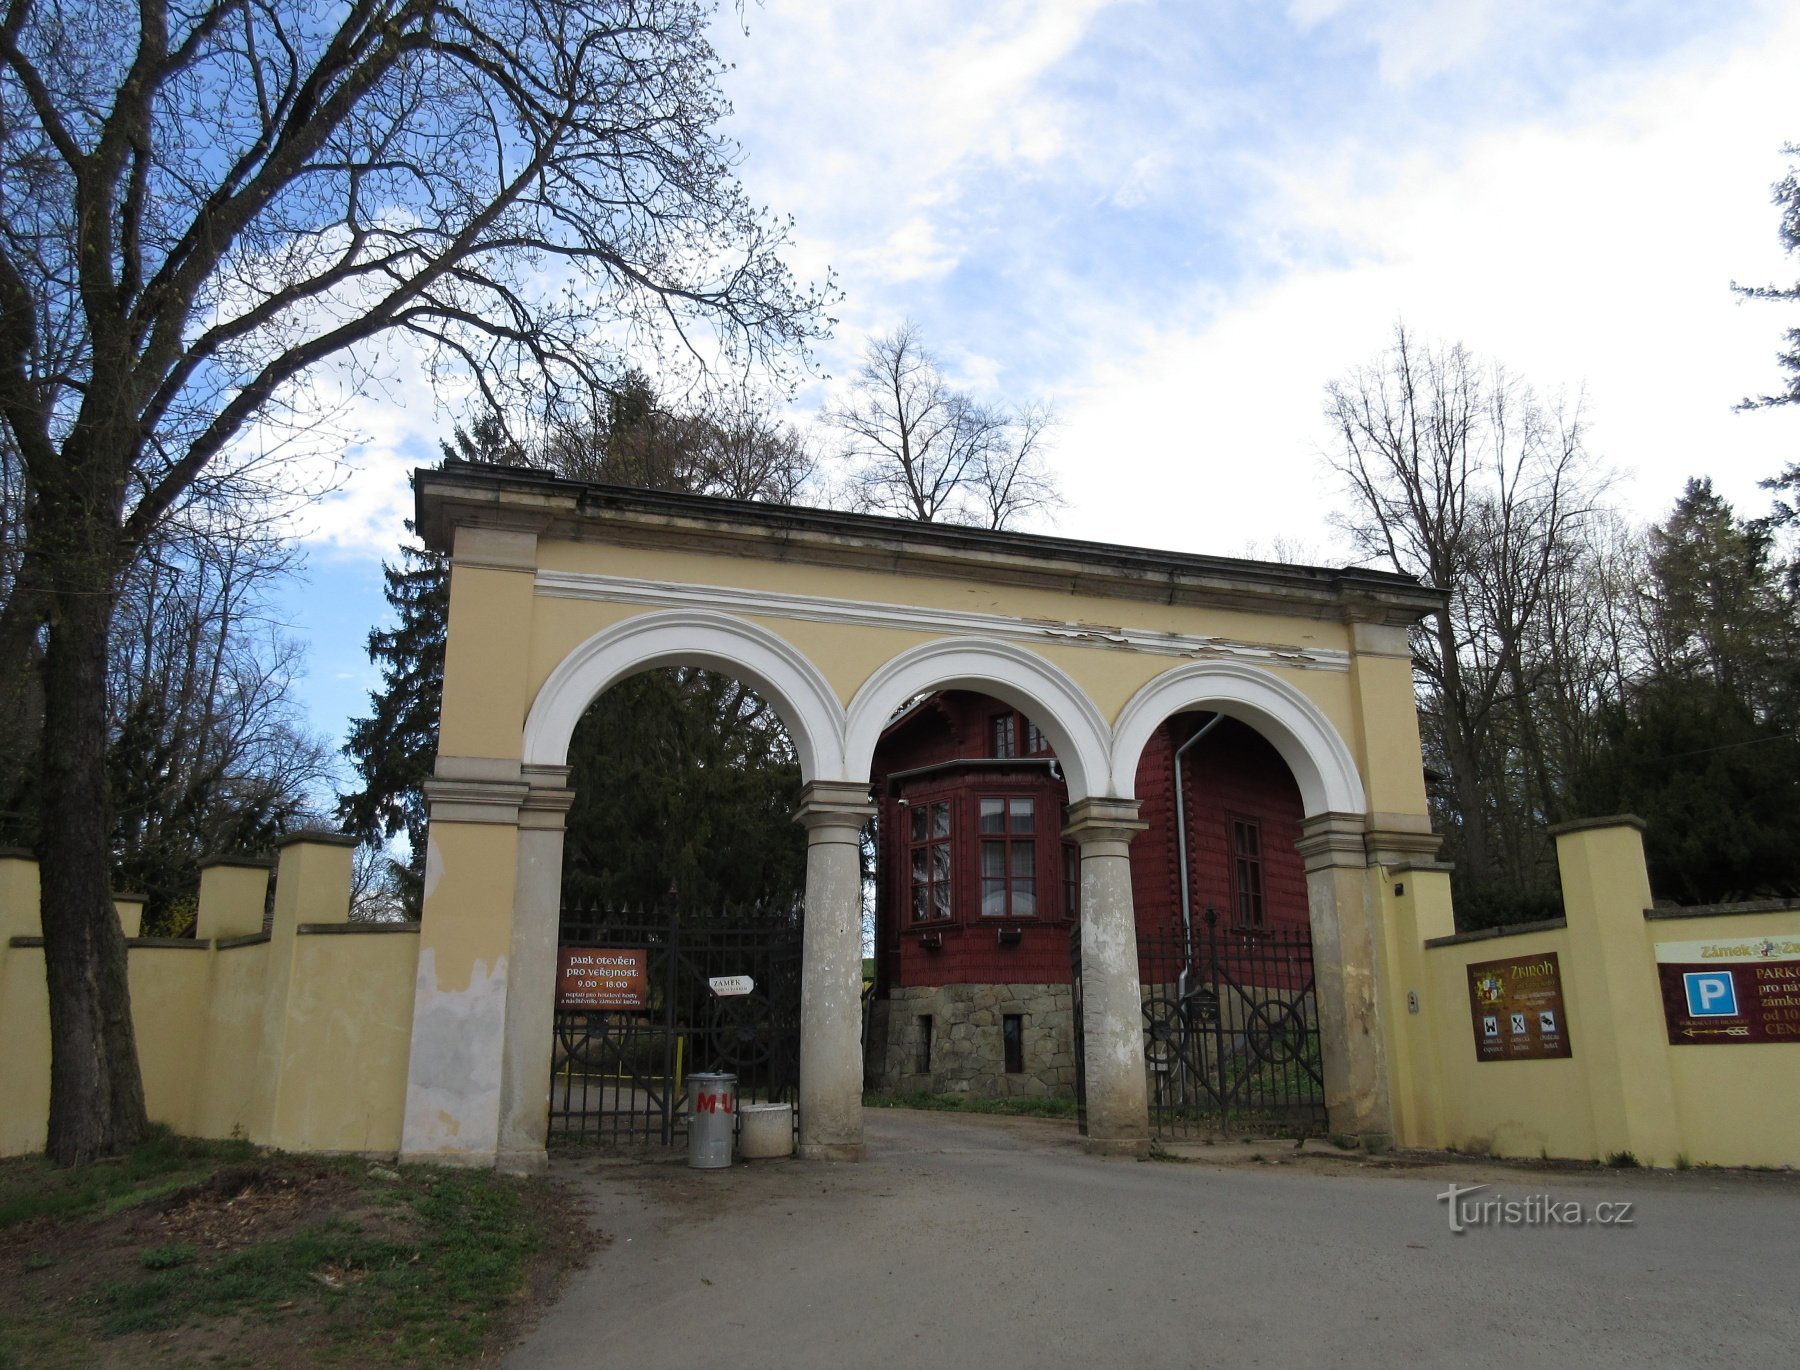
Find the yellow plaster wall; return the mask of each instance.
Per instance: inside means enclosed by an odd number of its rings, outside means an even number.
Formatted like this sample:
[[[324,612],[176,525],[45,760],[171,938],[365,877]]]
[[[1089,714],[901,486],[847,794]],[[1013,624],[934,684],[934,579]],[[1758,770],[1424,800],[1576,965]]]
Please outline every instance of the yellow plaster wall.
[[[212,954],[205,944],[195,943],[190,947],[132,946],[128,951],[128,972],[133,1021],[148,1115],[179,1132],[192,1133],[194,1108],[205,1078],[197,1067],[206,1043],[208,991]]]
[[[1184,635],[1211,636],[1278,647],[1350,651],[1349,625],[1314,619],[1138,603],[910,575],[901,580],[864,571],[833,568],[825,585],[817,567],[545,540],[539,550],[545,569],[580,570],[639,579],[736,586],[842,599],[911,604],[1065,623],[1078,622]],[[876,671],[910,647],[943,638],[945,632],[810,621],[771,614],[742,615],[786,640],[816,666],[845,706]],[[1131,697],[1154,677],[1180,664],[1183,658],[1124,647],[1072,645],[1047,633],[1042,641],[1022,643],[1076,679],[1107,721],[1112,724]],[[604,628],[646,612],[642,605],[542,596],[534,600],[526,699],[530,699],[574,648]],[[1410,679],[1402,662],[1398,676],[1378,687],[1398,690],[1396,720],[1382,719],[1383,750],[1375,773],[1383,777],[1383,796],[1395,810],[1424,813],[1424,798]],[[1364,764],[1356,741],[1360,731],[1350,672],[1330,669],[1298,669],[1269,665],[1271,673],[1299,690],[1321,709]],[[465,659],[468,668],[510,674],[511,663],[497,652]],[[517,756],[518,740],[495,731],[488,741],[506,750],[468,754]],[[1391,665],[1384,659],[1358,657],[1359,668],[1381,673]]]
[[[1565,930],[1489,939],[1423,950],[1430,1026],[1437,1063],[1437,1100],[1442,1122],[1436,1144],[1475,1153],[1517,1157],[1600,1158],[1590,1098],[1589,1064],[1598,1024],[1572,973],[1570,942]],[[1565,1008],[1573,1054],[1569,1059],[1533,1061],[1478,1061],[1469,1000],[1467,966],[1512,957],[1527,958],[1555,951],[1562,969]]]
[[[1626,1150],[1646,1165],[1800,1166],[1800,1044],[1670,1045],[1655,958],[1655,943],[1800,938],[1800,910],[1652,920],[1643,916],[1649,897],[1638,830],[1623,824],[1558,834],[1567,928],[1422,948],[1426,1022],[1405,1027],[1405,943],[1423,945],[1405,926],[1416,916],[1403,900],[1393,900],[1395,973],[1383,1009],[1396,1037],[1413,1048],[1395,1052],[1397,1095],[1408,1099],[1402,1142],[1509,1155],[1601,1160]],[[1573,1056],[1566,1060],[1481,1062],[1476,1059],[1466,969],[1474,963],[1557,952]]]
[[[1665,1032],[1660,1036],[1661,1052],[1671,1079],[1679,1117],[1680,1152],[1692,1161],[1723,1165],[1800,1166],[1800,1042],[1715,1045],[1669,1045]],[[1655,942],[1750,940],[1756,938],[1800,939],[1800,909],[1775,913],[1645,921],[1642,950],[1655,985]]]
[[[284,1090],[269,1144],[285,1149],[312,1151],[388,1152],[400,1148],[419,936],[411,932],[302,934],[296,939],[283,1064]]]
[[[527,674],[533,660],[532,574],[531,570],[457,563],[451,571],[449,618],[457,630],[448,637],[438,750],[445,755],[517,758],[527,702]],[[459,558],[480,530],[459,532]],[[531,682],[532,691],[541,683],[541,677]]]
[[[41,932],[37,862],[21,855],[0,855],[0,1156],[40,1151],[45,1143],[49,1090],[49,1057],[48,1000],[42,947],[12,947],[12,938],[36,936]]]
[[[263,940],[247,944],[215,947],[210,956],[211,973],[206,1000],[201,1068],[205,1086],[197,1091],[191,1125],[194,1135],[213,1138],[250,1137],[258,1125],[254,1110],[256,1073],[270,956],[270,941]],[[260,872],[266,884],[267,871]]]
[[[417,925],[379,932],[319,933],[303,927],[347,920],[349,849],[338,843],[301,841],[282,851],[275,936],[223,947],[205,938],[180,948],[137,942],[127,950],[134,1025],[150,1118],[183,1134],[219,1138],[233,1136],[292,1150],[394,1152],[400,1144],[418,945]],[[42,1150],[49,1102],[49,1022],[42,947],[13,947],[12,938],[37,936],[37,874],[34,862],[0,857],[0,1136],[0,1156]]]
[[[429,915],[425,928],[425,943],[434,951],[435,990],[456,994],[469,989],[478,964],[488,974],[509,955],[518,830],[510,825],[443,822],[432,824],[426,886]]]

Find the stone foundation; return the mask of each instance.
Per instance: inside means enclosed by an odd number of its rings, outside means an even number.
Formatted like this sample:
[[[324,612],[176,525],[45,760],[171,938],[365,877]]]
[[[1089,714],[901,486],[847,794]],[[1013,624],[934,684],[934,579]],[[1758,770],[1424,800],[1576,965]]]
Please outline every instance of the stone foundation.
[[[897,988],[870,1008],[868,1075],[870,1088],[897,1093],[967,1093],[990,1097],[1073,1097],[1076,1077],[1072,1030],[1072,993],[1069,984],[957,984],[944,986]],[[1020,1071],[1007,1073],[1004,1038],[1005,1017],[1020,1017]],[[928,1059],[923,1021],[931,1019]]]

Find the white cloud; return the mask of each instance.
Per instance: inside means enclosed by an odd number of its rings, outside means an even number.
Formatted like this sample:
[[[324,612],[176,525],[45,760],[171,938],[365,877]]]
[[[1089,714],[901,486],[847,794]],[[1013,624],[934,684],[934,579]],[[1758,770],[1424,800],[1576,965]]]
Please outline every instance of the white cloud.
[[[1129,356],[1097,370],[1072,404],[1060,452],[1076,504],[1062,525],[1070,533],[1220,551],[1293,533],[1320,537],[1334,495],[1315,455],[1330,439],[1318,415],[1324,382],[1378,352],[1399,317],[1420,335],[1460,340],[1544,387],[1586,388],[1595,449],[1630,478],[1620,491],[1640,518],[1660,516],[1689,475],[1708,474],[1748,513],[1764,506],[1754,484],[1797,454],[1800,414],[1732,412],[1737,399],[1776,380],[1773,352],[1781,329],[1795,322],[1777,307],[1737,302],[1727,284],[1794,276],[1779,250],[1767,188],[1780,171],[1779,143],[1794,134],[1790,75],[1800,61],[1800,21],[1792,21],[1718,64],[1645,76],[1630,88],[1602,81],[1573,125],[1534,124],[1471,139],[1453,160],[1347,145],[1334,149],[1335,163],[1277,167],[1280,195],[1259,205],[1244,232],[1282,240],[1303,264],[1182,326],[1178,308],[1147,324]]]

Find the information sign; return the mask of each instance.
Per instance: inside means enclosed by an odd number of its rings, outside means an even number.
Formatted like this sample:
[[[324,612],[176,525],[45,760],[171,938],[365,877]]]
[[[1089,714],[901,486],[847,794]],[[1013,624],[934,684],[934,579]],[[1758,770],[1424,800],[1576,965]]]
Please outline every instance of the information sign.
[[[1669,1042],[1675,1045],[1720,1045],[1800,1041],[1800,938],[1754,938],[1748,939],[1658,943],[1655,949]]]
[[[602,948],[561,946],[559,950],[559,972],[556,1008],[567,1011],[636,1011],[648,1007],[648,951],[641,948]]]
[[[1548,952],[1532,956],[1471,964],[1467,969],[1477,1060],[1482,1062],[1527,1059],[1569,1058],[1572,1052],[1560,980],[1558,953]]]

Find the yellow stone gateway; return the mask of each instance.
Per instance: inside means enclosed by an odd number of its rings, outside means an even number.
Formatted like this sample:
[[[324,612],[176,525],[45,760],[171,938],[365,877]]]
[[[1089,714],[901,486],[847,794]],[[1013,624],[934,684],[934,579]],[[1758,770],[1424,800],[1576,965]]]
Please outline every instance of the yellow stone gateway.
[[[867,816],[870,765],[881,729],[903,703],[937,688],[973,688],[1017,706],[1043,728],[1067,774],[1071,838],[1080,844],[1086,1085],[1090,1143],[1099,1149],[1143,1150],[1148,1140],[1142,1019],[1126,844],[1140,827],[1133,787],[1139,753],[1157,726],[1178,710],[1212,709],[1249,723],[1281,753],[1302,792],[1329,1110],[1336,1130],[1389,1139],[1397,1124],[1376,996],[1380,867],[1432,857],[1407,644],[1408,628],[1442,598],[1403,576],[1273,565],[574,483],[527,471],[458,464],[417,475],[418,525],[429,546],[453,553],[449,643],[430,839],[403,1148],[408,1155],[532,1164],[544,1151],[568,739],[586,706],[615,680],[651,667],[688,664],[729,673],[755,687],[783,717],[807,782],[798,818],[809,830],[799,1113],[803,1155],[853,1158],[861,1153],[859,832]]]

